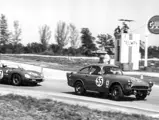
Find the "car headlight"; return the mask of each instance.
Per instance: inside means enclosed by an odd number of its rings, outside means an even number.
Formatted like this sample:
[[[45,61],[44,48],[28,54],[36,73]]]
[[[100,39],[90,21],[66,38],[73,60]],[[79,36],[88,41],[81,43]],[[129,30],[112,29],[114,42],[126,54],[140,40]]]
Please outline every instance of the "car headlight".
[[[151,81],[149,83],[150,88],[151,87],[155,84]]]
[[[132,80],[130,80],[132,79],[128,80],[128,86],[131,86],[132,84]]]
[[[8,71],[10,70],[6,70],[6,73],[10,72]]]
[[[31,78],[31,76],[27,74],[25,74],[26,79],[27,78]]]

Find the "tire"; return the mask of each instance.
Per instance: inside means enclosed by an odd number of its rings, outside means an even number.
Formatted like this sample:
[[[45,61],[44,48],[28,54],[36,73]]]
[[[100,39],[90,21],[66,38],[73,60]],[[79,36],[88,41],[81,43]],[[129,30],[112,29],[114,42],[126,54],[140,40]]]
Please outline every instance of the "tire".
[[[144,100],[147,96],[147,92],[140,92],[135,95],[137,100]]]
[[[84,95],[86,91],[82,83],[81,82],[77,82],[76,84],[75,82],[75,88],[74,86],[75,90],[75,93],[78,95]]]
[[[124,94],[123,96],[123,92],[122,89],[120,85],[114,85],[113,87],[112,85],[111,93],[111,97],[112,99],[117,101],[121,99],[122,97],[123,99]]]
[[[16,86],[22,85],[21,84],[21,76],[18,74],[13,74],[12,77],[12,84]]]

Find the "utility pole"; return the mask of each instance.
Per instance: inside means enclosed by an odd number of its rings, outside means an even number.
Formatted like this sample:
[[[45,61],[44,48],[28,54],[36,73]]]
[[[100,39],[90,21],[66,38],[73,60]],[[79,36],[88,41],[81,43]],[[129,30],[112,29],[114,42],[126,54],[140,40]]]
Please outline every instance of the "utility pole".
[[[148,39],[149,33],[146,25],[145,27],[145,54],[144,65],[145,69],[148,65],[148,61],[147,63],[148,59]]]
[[[144,66],[146,69],[147,65],[148,53],[148,35],[145,35],[145,53]]]

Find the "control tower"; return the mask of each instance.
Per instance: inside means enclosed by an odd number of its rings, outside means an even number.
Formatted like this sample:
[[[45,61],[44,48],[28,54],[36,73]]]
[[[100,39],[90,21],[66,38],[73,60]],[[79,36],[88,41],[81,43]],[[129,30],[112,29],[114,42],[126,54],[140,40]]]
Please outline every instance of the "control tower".
[[[129,23],[133,21],[133,20],[120,19],[119,21],[122,21],[123,25],[120,29],[119,25],[115,30],[115,35],[114,33],[115,37],[115,62],[116,64],[121,66],[123,69],[124,70],[138,70],[139,68],[140,52],[139,53],[140,43],[140,36],[139,34],[135,34],[131,33],[129,26],[126,23],[128,22]]]

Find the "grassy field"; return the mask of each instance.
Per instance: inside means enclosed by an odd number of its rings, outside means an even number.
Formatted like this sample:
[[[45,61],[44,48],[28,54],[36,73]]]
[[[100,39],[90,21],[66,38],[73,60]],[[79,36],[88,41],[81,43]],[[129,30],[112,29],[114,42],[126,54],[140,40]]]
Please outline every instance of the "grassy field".
[[[133,114],[131,115],[122,113],[108,112],[104,112],[96,110],[93,110],[86,107],[82,107],[77,105],[70,105],[63,103],[46,99],[38,99],[30,97],[21,96],[10,94],[8,95],[6,95],[0,96],[0,120],[157,120],[157,118],[154,118],[141,115]]]
[[[73,59],[70,57],[63,57],[61,58],[57,57],[53,57],[49,56],[51,57],[34,56],[16,55],[9,55],[1,54],[1,60],[13,60],[11,61],[26,63],[34,65],[38,65],[38,66],[42,65],[48,68],[56,69],[60,70],[69,71],[75,71],[82,67],[87,65],[90,64],[94,63],[98,63],[98,59],[85,59],[81,58],[77,59]]]

